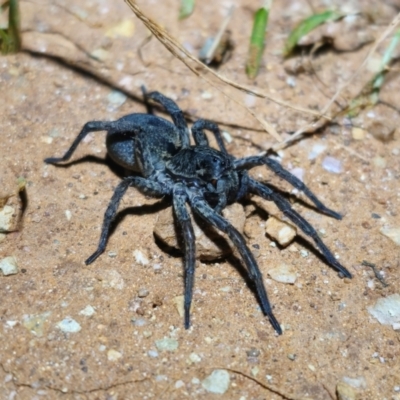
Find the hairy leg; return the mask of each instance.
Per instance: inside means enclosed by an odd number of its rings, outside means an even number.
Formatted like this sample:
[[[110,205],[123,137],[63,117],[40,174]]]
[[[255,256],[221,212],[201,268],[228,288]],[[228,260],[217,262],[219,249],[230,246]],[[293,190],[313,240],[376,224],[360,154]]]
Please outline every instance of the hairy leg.
[[[253,156],[235,160],[234,166],[238,169],[248,169],[257,166],[265,165],[269,168],[276,174],[280,177],[288,182],[295,188],[301,191],[312,201],[319,211],[334,218],[339,220],[343,218],[341,215],[325,206],[313,193],[305,184],[294,175],[282,167],[280,163],[276,161],[271,158],[264,156]]]
[[[266,185],[262,184],[251,178],[249,178],[249,191],[269,201],[273,201],[284,214],[286,216],[307,235],[311,237],[321,251],[329,265],[341,273],[345,277],[351,278],[352,277],[350,272],[338,262],[330,250],[323,242],[316,231],[309,222],[304,219],[300,214],[293,210],[289,202]]]
[[[61,162],[68,161],[74,152],[81,141],[85,138],[87,134],[97,131],[106,131],[110,130],[114,126],[115,122],[99,121],[90,121],[85,124],[80,132],[73,142],[71,146],[63,156],[59,158],[54,157],[46,158],[44,161],[49,164],[55,164]]]
[[[117,186],[110,201],[105,213],[102,226],[101,234],[98,246],[96,250],[85,262],[86,266],[90,264],[98,258],[105,250],[111,225],[117,212],[119,204],[127,189],[131,186],[135,187],[147,194],[155,196],[161,196],[169,193],[168,191],[158,183],[153,182],[141,177],[127,177]]]
[[[182,111],[175,102],[171,99],[156,91],[154,91],[146,94],[147,98],[149,98],[161,104],[166,110],[170,115],[172,119],[180,134],[182,144],[182,148],[189,147],[190,143],[189,138],[189,132],[187,124]]]
[[[209,130],[214,134],[215,138],[220,149],[223,153],[227,153],[222,137],[219,127],[214,123],[210,121],[199,119],[192,126],[191,130],[194,137],[195,143],[198,145],[209,146],[208,140],[203,130]]]
[[[226,233],[238,250],[244,262],[251,279],[255,285],[258,296],[263,313],[268,317],[273,327],[278,334],[282,334],[282,330],[278,322],[272,312],[271,306],[264,286],[262,274],[252,253],[247,246],[243,236],[226,220],[212,209],[204,199],[200,196],[194,195],[189,199],[191,207],[198,215],[211,225]]]
[[[185,189],[182,184],[179,184],[174,187],[173,194],[173,205],[176,218],[181,228],[184,242],[184,262],[185,280],[184,303],[184,310],[185,314],[184,319],[184,324],[186,329],[190,328],[190,310],[192,301],[195,269],[195,237],[191,219],[186,207],[186,203],[187,197]]]

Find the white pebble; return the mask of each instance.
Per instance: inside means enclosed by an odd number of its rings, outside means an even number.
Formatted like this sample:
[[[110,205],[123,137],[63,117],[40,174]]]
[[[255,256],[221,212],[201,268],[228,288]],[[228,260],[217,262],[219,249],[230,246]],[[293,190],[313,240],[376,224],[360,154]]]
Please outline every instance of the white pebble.
[[[294,284],[297,278],[297,274],[295,269],[292,266],[284,264],[280,264],[280,265],[276,267],[269,270],[268,273],[271,277],[274,280],[278,282],[283,283]]]
[[[392,240],[395,244],[400,245],[400,228],[398,227],[388,228],[390,227],[383,227],[382,229],[381,227],[380,233]]]
[[[165,337],[165,338],[158,340],[155,341],[155,344],[158,350],[163,351],[175,351],[178,347],[178,341],[174,339]]]
[[[392,325],[392,327],[396,324],[400,323],[400,294],[396,293],[385,298],[379,298],[373,306],[367,307],[368,312],[382,324],[385,325]]]
[[[342,172],[342,166],[340,160],[337,159],[330,156],[326,156],[323,160],[322,162],[322,166],[326,171],[337,174]]]
[[[12,225],[12,222],[14,218],[15,213],[15,209],[11,206],[5,205],[0,211],[0,232],[5,232],[9,231]]]
[[[319,155],[326,150],[326,145],[320,144],[315,144],[312,148],[310,154],[309,152],[308,158],[309,160],[313,160]]]
[[[0,269],[5,276],[10,275],[17,274],[19,271],[17,263],[15,257],[11,256],[3,258],[0,262]]]
[[[66,317],[66,318],[58,323],[57,326],[60,330],[66,333],[75,333],[80,331],[82,329],[81,328],[80,324],[73,319],[69,317]]]
[[[149,264],[149,261],[147,257],[146,257],[142,251],[138,250],[134,250],[133,254],[137,263],[144,266]]]
[[[204,389],[211,393],[220,394],[224,394],[228,390],[230,383],[230,376],[228,371],[220,369],[215,370],[207,377],[202,381],[202,385]]]
[[[115,361],[119,360],[122,356],[122,354],[116,350],[110,349],[107,353],[107,357],[109,361]]]
[[[266,233],[271,237],[277,241],[282,246],[286,246],[293,240],[296,235],[297,231],[293,226],[274,217],[269,217],[266,223]]]
[[[201,357],[197,354],[195,353],[191,353],[189,356],[189,360],[193,363],[199,363],[201,361]]]
[[[95,312],[95,309],[90,305],[87,306],[78,313],[81,315],[83,315],[88,317],[92,316]]]

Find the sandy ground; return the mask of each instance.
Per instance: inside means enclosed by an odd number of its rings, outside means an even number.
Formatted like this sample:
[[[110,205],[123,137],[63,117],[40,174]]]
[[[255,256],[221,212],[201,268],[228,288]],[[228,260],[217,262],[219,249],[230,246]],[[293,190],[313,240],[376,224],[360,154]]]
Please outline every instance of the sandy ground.
[[[104,254],[88,267],[83,262],[96,248],[105,207],[124,173],[106,159],[104,132],[91,135],[81,144],[66,168],[45,165],[43,158],[62,155],[88,120],[113,120],[129,113],[145,111],[141,101],[124,97],[113,88],[46,55],[42,56],[27,52],[0,58],[0,150],[2,190],[22,176],[26,180],[25,209],[19,229],[0,238],[0,258],[15,256],[20,271],[15,275],[0,276],[0,399],[180,399],[187,398],[266,399],[335,399],[338,385],[344,399],[400,399],[400,331],[379,323],[368,311],[378,300],[400,292],[399,243],[381,233],[400,228],[399,205],[400,152],[398,71],[390,73],[379,97],[386,102],[363,112],[353,120],[344,118],[279,153],[283,166],[303,176],[304,182],[330,207],[344,215],[341,222],[320,214],[307,202],[288,195],[295,209],[310,221],[354,278],[344,280],[322,260],[310,239],[298,236],[288,248],[279,248],[265,233],[266,212],[256,212],[255,205],[246,205],[248,244],[255,252],[275,314],[285,331],[279,337],[262,314],[252,289],[232,262],[197,263],[191,329],[185,330],[176,304],[183,293],[182,258],[163,251],[155,242],[153,230],[160,208],[157,200],[145,197],[132,188],[124,197],[115,229]],[[217,121],[232,137],[227,149],[238,158],[258,153],[276,142],[243,108],[194,75],[154,40],[142,46],[149,33],[122,1],[100,0],[59,2],[21,3],[25,48],[50,54],[62,52],[79,64],[92,65],[141,99],[140,84],[172,97],[194,119],[202,117]],[[139,1],[145,12],[164,26],[195,55],[206,38],[215,34],[231,3],[236,4],[230,27],[236,50],[218,72],[241,84],[251,85],[282,101],[320,111],[339,86],[352,77],[371,47],[362,44],[348,52],[328,48],[314,56],[313,71],[289,74],[293,62],[282,59],[283,41],[298,21],[311,13],[310,2],[318,11],[324,2],[277,1],[271,13],[266,50],[259,75],[253,82],[243,73],[254,11],[259,7],[258,1],[202,2],[188,20],[178,21],[178,1]],[[227,92],[269,121],[284,138],[312,119],[311,115],[225,88]],[[397,11],[395,2],[334,2],[373,16],[368,24],[353,31],[348,40],[363,31],[377,38]],[[373,64],[379,60],[379,51],[340,96],[340,103],[354,96],[371,75]],[[215,370],[225,370],[229,380],[223,394],[211,394],[206,379]],[[285,263],[298,275],[294,285],[272,280],[268,271]],[[264,168],[256,168],[251,175],[269,181],[288,194],[293,189]],[[362,261],[373,263],[382,281]],[[94,52],[100,61],[87,57]],[[8,204],[18,203],[14,195]],[[300,53],[294,60],[301,63]]]

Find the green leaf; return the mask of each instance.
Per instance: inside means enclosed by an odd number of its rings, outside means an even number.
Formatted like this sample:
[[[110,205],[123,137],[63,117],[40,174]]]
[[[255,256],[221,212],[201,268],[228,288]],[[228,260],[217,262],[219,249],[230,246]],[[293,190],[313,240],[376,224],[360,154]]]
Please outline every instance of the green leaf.
[[[192,14],[194,10],[195,4],[195,0],[181,0],[181,2],[179,14],[179,19],[183,19],[186,18]]]
[[[246,72],[250,79],[255,78],[258,72],[264,48],[264,41],[265,35],[268,19],[269,13],[269,9],[261,8],[255,13],[253,27],[250,43],[247,63],[246,64]]]
[[[334,21],[344,16],[336,11],[326,11],[319,14],[315,14],[302,21],[290,34],[285,44],[284,52],[284,56],[288,56],[292,51],[295,47],[300,39],[320,25],[329,21]]]

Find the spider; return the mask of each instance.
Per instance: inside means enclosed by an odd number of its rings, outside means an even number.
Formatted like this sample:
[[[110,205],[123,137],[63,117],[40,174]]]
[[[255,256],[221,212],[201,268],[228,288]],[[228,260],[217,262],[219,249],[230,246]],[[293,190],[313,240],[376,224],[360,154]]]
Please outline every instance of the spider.
[[[136,113],[127,115],[115,121],[91,121],[86,123],[64,156],[60,158],[48,158],[44,160],[48,165],[68,161],[78,145],[88,133],[96,131],[107,131],[106,144],[108,153],[115,162],[133,172],[119,183],[114,192],[105,213],[98,248],[85,262],[87,266],[95,261],[105,250],[112,222],[116,214],[120,201],[129,187],[135,187],[145,194],[155,197],[167,197],[172,201],[175,217],[182,232],[184,256],[184,325],[187,330],[190,325],[190,310],[193,292],[195,267],[195,236],[187,205],[208,224],[221,231],[225,232],[239,252],[251,280],[254,284],[261,308],[278,334],[282,333],[281,327],[273,313],[258,265],[244,238],[221,214],[225,206],[238,201],[248,194],[253,194],[275,203],[285,216],[307,235],[313,239],[328,264],[337,271],[341,276],[351,278],[350,272],[340,264],[319,236],[311,224],[292,208],[289,202],[266,183],[262,183],[249,176],[248,170],[256,166],[265,165],[280,177],[305,194],[320,212],[337,219],[341,219],[341,215],[325,206],[302,181],[286,170],[276,160],[264,155],[236,158],[227,152],[219,128],[215,123],[202,119],[195,121],[191,129],[195,145],[190,145],[190,133],[182,111],[174,101],[158,92],[147,93],[143,88],[148,113]],[[162,105],[170,116],[173,122],[152,114],[148,98]],[[210,147],[205,131],[212,132],[220,150]]]

